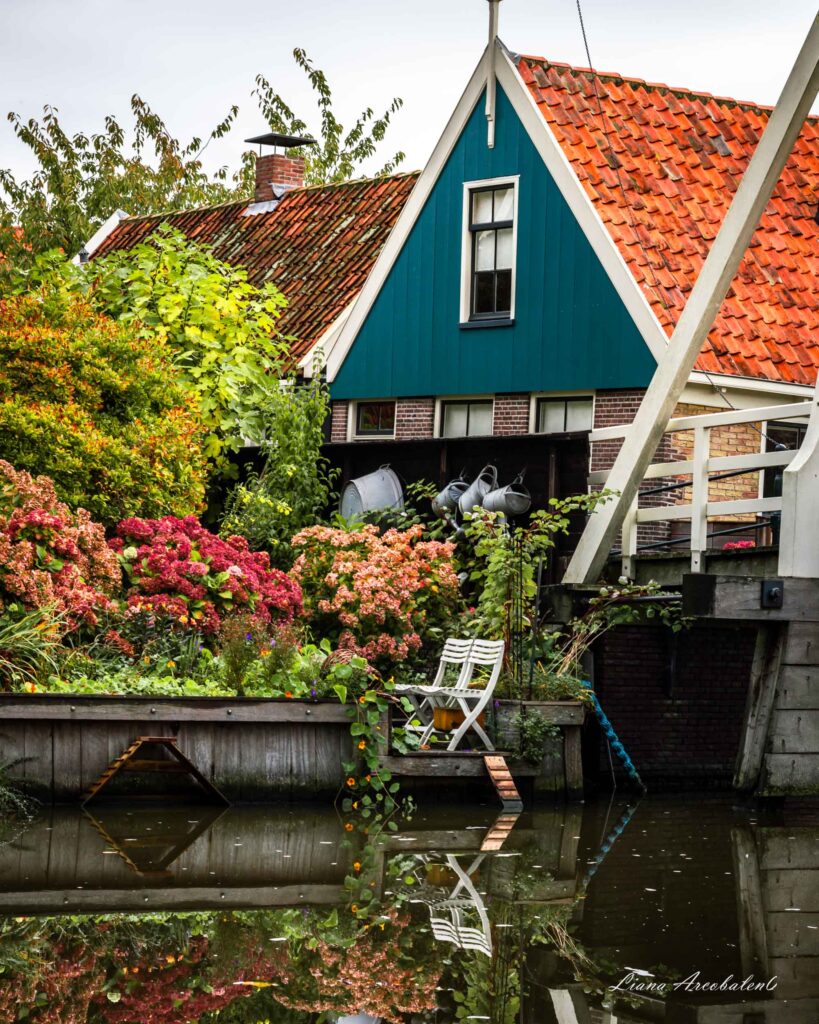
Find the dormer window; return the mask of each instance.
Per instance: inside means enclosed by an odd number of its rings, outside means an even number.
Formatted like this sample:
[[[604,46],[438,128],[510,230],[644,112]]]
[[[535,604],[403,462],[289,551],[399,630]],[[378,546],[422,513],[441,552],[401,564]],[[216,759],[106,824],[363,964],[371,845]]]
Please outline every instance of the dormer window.
[[[511,323],[513,317],[516,237],[517,179],[496,179],[491,181],[468,183],[465,187],[465,232],[463,251],[461,319],[464,326],[488,326],[494,323]]]

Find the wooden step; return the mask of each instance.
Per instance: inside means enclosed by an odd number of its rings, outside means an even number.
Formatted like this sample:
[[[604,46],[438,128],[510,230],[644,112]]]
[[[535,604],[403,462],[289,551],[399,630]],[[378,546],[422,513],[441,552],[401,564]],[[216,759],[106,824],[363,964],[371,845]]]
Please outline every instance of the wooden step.
[[[504,756],[497,754],[483,756],[484,764],[497,793],[501,800],[504,810],[519,811],[523,809],[523,803],[510,772]]]
[[[133,758],[122,765],[121,771],[134,772],[164,772],[179,773],[188,774],[188,769],[177,761],[158,759],[141,759]]]
[[[495,852],[500,851],[519,818],[519,813],[502,813],[487,832],[481,845],[481,852]]]

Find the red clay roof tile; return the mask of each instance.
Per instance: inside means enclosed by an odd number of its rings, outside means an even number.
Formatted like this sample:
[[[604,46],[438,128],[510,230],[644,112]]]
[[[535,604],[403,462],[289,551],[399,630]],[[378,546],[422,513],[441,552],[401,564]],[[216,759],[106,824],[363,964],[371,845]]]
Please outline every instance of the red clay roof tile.
[[[666,331],[670,336],[770,113],[768,107],[547,61],[542,57],[523,56],[517,69]],[[816,284],[819,267],[819,119],[808,117],[697,364],[697,368],[790,383],[814,385],[819,364],[819,289]],[[610,146],[618,156],[620,176],[611,169]]]
[[[154,216],[123,219],[93,255],[100,256],[115,250],[128,249],[147,238],[161,224],[167,222],[182,231],[189,238],[212,246],[217,257],[230,263],[244,266],[255,285],[271,281],[284,293],[289,303],[279,322],[280,330],[295,339],[290,350],[297,361],[318,340],[359,292],[419,176],[414,173],[288,191],[273,211],[244,216],[248,204],[244,201]]]

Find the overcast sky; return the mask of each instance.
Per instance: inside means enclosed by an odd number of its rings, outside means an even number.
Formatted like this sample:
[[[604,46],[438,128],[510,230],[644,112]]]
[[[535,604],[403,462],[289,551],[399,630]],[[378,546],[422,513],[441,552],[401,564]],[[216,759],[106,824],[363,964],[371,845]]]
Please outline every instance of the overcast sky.
[[[98,132],[109,112],[129,124],[129,98],[136,91],[163,116],[178,138],[206,134],[234,102],[242,108],[236,132],[211,145],[205,157],[208,166],[237,165],[243,138],[266,130],[250,94],[256,73],[264,73],[309,125],[316,123],[309,87],[289,54],[300,45],[327,74],[335,93],[337,112],[346,124],[367,104],[380,111],[394,95],[405,99],[385,147],[406,150],[405,170],[423,166],[486,42],[487,0],[125,0],[0,0],[0,112],[15,111],[27,117],[38,115],[44,103],[54,104],[68,131]],[[817,8],[814,0],[586,0],[582,5],[594,64],[599,69],[762,103],[774,104]],[[575,0],[502,0],[499,33],[510,49],[580,65],[586,65]],[[0,165],[22,175],[32,169],[27,154],[4,119],[0,124]]]

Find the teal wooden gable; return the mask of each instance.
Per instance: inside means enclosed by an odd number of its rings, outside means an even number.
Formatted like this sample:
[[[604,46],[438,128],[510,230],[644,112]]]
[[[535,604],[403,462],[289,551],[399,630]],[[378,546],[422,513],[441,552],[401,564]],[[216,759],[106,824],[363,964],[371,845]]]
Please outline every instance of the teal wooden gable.
[[[487,149],[483,100],[479,100],[330,386],[333,399],[646,387],[656,365],[646,344],[502,89],[498,84],[495,148]],[[519,174],[515,317],[513,325],[463,329],[459,326],[463,195],[464,182]]]

